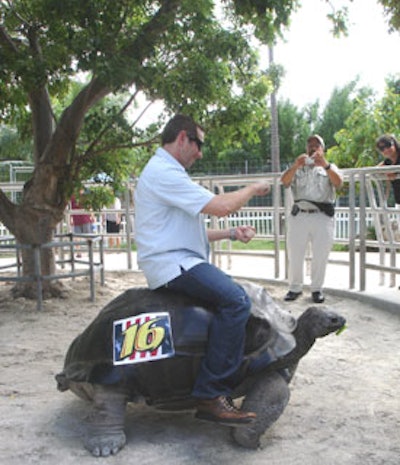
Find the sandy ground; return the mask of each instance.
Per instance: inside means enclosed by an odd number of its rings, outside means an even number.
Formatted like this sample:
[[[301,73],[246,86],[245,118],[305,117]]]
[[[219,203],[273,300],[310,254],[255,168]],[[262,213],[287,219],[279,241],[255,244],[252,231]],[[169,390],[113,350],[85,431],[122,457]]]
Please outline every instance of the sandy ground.
[[[355,301],[329,296],[327,303],[347,318],[348,329],[338,336],[333,334],[319,341],[301,362],[292,384],[290,402],[282,416],[262,438],[262,447],[256,451],[243,449],[231,442],[228,428],[196,420],[191,412],[170,414],[157,412],[144,405],[130,405],[127,414],[127,445],[116,457],[95,459],[81,446],[85,428],[84,420],[89,411],[88,405],[69,392],[59,393],[53,376],[62,369],[65,352],[71,341],[94,317],[102,306],[128,287],[145,284],[142,275],[136,272],[107,272],[105,287],[97,287],[96,303],[89,302],[89,284],[84,278],[65,282],[69,290],[69,299],[46,301],[41,312],[36,311],[36,303],[24,299],[12,300],[10,296],[11,284],[0,283],[0,465],[44,465],[129,464],[230,465],[242,464],[251,465],[301,464],[314,465],[398,465],[400,461],[400,400],[399,396],[400,374],[400,317]],[[282,302],[285,288],[276,286],[266,287],[283,307],[289,308],[297,315],[310,305],[308,295],[291,304]]]

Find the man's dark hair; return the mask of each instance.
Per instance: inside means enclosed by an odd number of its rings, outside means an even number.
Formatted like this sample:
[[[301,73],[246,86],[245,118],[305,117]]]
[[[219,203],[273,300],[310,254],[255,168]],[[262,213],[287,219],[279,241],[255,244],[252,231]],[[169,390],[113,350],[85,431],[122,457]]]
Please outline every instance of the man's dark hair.
[[[177,114],[167,123],[161,135],[161,143],[162,145],[173,142],[175,141],[180,131],[184,130],[187,132],[188,136],[195,137],[197,136],[197,128],[201,128],[190,116],[179,114]]]

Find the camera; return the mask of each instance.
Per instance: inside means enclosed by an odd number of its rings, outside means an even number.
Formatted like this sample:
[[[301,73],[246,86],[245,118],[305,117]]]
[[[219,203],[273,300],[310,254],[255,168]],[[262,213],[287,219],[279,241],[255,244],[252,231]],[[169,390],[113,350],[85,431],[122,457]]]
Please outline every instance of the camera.
[[[305,165],[314,165],[314,159],[310,157],[307,157],[305,160]]]

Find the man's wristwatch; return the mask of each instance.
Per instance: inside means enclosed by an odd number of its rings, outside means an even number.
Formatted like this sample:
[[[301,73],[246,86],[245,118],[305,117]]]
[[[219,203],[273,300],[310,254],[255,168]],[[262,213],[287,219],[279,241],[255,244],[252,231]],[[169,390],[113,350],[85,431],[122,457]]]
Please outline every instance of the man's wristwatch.
[[[233,241],[237,240],[236,233],[236,228],[231,228],[230,231],[230,235],[229,237],[231,241]]]
[[[331,166],[331,163],[327,163],[329,164],[323,168],[327,171],[330,170]]]

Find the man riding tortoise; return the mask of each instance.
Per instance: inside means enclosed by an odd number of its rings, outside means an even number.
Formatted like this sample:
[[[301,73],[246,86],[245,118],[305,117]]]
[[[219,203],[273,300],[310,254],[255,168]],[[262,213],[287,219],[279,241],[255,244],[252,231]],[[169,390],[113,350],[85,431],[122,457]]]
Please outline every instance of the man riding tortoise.
[[[125,411],[128,402],[144,402],[157,409],[176,411],[197,408],[197,399],[192,396],[192,389],[206,349],[208,328],[213,317],[212,310],[203,306],[203,302],[164,290],[153,291],[142,288],[128,290],[109,303],[94,320],[72,343],[67,353],[63,372],[56,376],[61,392],[69,389],[82,398],[92,402],[93,410],[84,446],[95,456],[104,456],[117,453],[124,445],[126,440],[124,431]],[[254,412],[254,418],[246,422],[224,419],[204,418],[232,427],[232,436],[235,442],[247,448],[258,448],[261,436],[280,416],[288,403],[290,394],[289,384],[299,361],[308,351],[318,337],[322,337],[343,327],[346,322],[343,317],[323,307],[310,307],[297,319],[277,306],[264,288],[251,283],[240,283],[252,298],[252,312],[246,328],[245,354],[236,377],[231,384],[231,396],[227,401],[232,406],[241,401],[241,410]],[[160,342],[161,332],[166,340]]]
[[[63,373],[56,376],[60,390],[69,388],[82,397],[92,400],[95,412],[86,446],[94,455],[106,455],[117,452],[126,443],[123,428],[126,403],[142,397],[150,404],[163,409],[195,408],[197,418],[231,426],[235,441],[246,447],[257,447],[261,435],[281,414],[289,399],[288,385],[299,360],[309,349],[316,339],[344,327],[344,318],[325,309],[310,308],[297,320],[278,308],[263,288],[240,284],[208,262],[209,242],[224,239],[239,240],[246,243],[254,236],[255,229],[247,225],[227,230],[205,229],[205,215],[226,216],[240,209],[254,196],[268,194],[271,188],[265,181],[253,183],[235,191],[216,195],[191,180],[186,171],[196,160],[202,157],[203,129],[189,117],[177,114],[166,126],[162,134],[162,145],[143,170],[135,190],[136,240],[139,266],[146,278],[150,289],[130,289],[111,302],[72,344],[67,354]],[[240,409],[231,398],[245,397]]]

